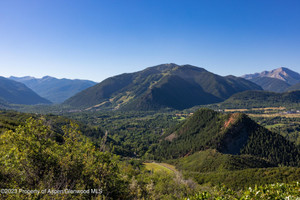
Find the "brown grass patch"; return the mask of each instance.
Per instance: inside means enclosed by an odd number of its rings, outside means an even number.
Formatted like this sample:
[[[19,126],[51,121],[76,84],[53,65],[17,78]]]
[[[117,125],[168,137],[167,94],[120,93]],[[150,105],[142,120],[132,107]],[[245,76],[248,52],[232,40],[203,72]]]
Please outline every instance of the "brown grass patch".
[[[171,141],[176,138],[177,138],[177,136],[175,132],[171,134],[164,139],[170,141]]]

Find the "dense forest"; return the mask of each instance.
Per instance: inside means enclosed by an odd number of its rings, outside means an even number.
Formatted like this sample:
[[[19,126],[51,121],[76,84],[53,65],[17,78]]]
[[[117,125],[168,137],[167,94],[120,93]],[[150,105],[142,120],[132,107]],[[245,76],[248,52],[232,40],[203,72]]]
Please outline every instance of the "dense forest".
[[[239,93],[233,95],[228,99],[219,105],[223,108],[252,108],[277,107],[282,106],[289,107],[293,107],[295,108],[300,106],[299,103],[300,93],[299,89],[298,91],[292,91],[283,93],[279,93],[264,91],[247,91]]]
[[[221,153],[232,154],[241,154],[257,156],[257,157],[264,158],[273,163],[294,166],[298,166],[300,159],[300,152],[297,146],[280,135],[276,133],[271,132],[257,124],[244,114],[223,114],[207,109],[200,109],[189,119],[182,124],[178,125],[175,129],[170,131],[169,135],[165,136],[161,143],[154,150],[153,154],[156,155],[157,159],[171,159],[188,156],[198,151],[209,149],[215,149]]]

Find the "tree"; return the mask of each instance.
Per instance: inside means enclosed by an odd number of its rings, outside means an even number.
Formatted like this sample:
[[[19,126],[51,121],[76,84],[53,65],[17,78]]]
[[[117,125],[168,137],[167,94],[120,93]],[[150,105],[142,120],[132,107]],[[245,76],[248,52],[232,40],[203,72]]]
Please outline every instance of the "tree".
[[[121,174],[118,167],[118,158],[107,152],[102,152],[98,151],[88,138],[84,137],[78,129],[78,125],[72,123],[63,127],[63,143],[56,142],[54,138],[55,133],[46,125],[44,119],[36,120],[29,118],[26,122],[24,126],[20,126],[14,131],[6,131],[0,137],[0,142],[1,146],[0,153],[0,169],[3,169],[0,177],[6,177],[2,182],[2,188],[17,188],[33,190],[38,190],[49,189],[54,191],[75,190],[89,190],[87,194],[68,194],[64,192],[61,194],[57,194],[59,197],[72,198],[76,195],[79,199],[92,198],[121,199],[126,199],[129,195],[127,191],[127,183]],[[7,196],[7,198],[45,198],[50,194],[35,194],[31,195],[19,193],[17,196]],[[102,193],[92,194],[90,189],[99,189]]]

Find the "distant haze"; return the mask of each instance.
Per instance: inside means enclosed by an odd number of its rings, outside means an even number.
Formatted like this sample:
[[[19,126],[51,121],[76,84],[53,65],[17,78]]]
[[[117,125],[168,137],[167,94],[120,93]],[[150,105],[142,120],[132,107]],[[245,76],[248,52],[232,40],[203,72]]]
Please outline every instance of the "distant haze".
[[[97,83],[87,80],[79,80],[61,79],[53,78],[55,77],[46,76],[42,78],[37,78],[29,76],[23,77],[17,77],[11,76],[10,79],[24,84],[35,92],[42,97],[43,97],[49,100],[54,103],[61,103],[72,96],[81,91],[95,85]]]

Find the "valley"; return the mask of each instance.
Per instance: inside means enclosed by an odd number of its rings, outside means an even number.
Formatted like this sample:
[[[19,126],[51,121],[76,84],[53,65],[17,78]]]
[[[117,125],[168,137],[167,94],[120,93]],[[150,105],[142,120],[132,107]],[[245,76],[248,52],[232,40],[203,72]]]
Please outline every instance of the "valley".
[[[50,186],[57,190],[68,188],[78,189],[100,187],[103,193],[100,197],[107,199],[243,199],[252,194],[254,200],[268,197],[299,197],[300,163],[300,96],[298,90],[279,93],[262,90],[262,87],[244,79],[231,76],[223,77],[191,65],[162,64],[134,73],[124,74],[109,78],[76,94],[61,104],[47,105],[43,104],[29,105],[3,102],[0,113],[0,142],[2,146],[0,168],[0,186],[4,188],[15,187],[41,190]],[[76,199],[95,199],[100,198],[95,194],[77,194]],[[56,194],[52,198],[74,198],[73,194]],[[36,194],[32,198],[46,199],[48,195]],[[26,199],[26,194],[18,194],[12,198]],[[3,195],[8,199],[13,196]]]

